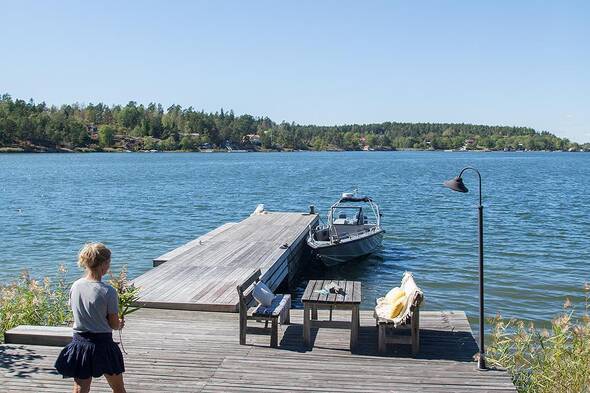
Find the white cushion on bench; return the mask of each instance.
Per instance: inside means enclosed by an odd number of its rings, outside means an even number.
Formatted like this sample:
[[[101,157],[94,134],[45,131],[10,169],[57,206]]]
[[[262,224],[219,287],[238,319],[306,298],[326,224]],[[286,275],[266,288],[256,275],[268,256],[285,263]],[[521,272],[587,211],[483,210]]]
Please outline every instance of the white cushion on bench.
[[[274,293],[268,287],[264,282],[260,281],[254,285],[255,286],[252,292],[254,299],[261,305],[267,307],[271,305],[275,297]]]
[[[275,296],[271,303],[271,305],[267,306],[259,305],[254,311],[252,315],[255,316],[263,316],[267,317],[274,316],[278,316],[285,307],[290,300],[291,296],[289,295],[284,295],[280,294]]]

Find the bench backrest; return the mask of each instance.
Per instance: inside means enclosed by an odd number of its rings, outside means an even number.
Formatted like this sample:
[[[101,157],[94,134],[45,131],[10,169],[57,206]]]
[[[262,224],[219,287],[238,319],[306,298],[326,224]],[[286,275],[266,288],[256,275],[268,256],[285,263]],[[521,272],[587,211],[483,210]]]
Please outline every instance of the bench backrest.
[[[404,316],[404,314],[411,314],[414,310],[420,306],[423,300],[423,293],[421,289],[417,286],[413,277],[412,273],[406,271],[402,279],[400,287],[402,288],[409,297],[404,308],[400,314],[400,318]]]
[[[261,275],[260,268],[254,272],[242,284],[237,286],[237,289],[239,297],[239,302],[240,312],[246,311],[248,306],[253,300],[253,296],[252,294],[254,286],[260,279]]]

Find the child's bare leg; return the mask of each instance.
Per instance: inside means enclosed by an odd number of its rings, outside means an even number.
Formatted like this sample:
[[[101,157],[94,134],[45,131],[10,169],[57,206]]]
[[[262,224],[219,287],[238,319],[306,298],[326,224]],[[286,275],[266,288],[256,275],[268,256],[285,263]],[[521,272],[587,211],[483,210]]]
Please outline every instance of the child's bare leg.
[[[85,379],[80,379],[76,378],[74,379],[74,383],[73,392],[76,393],[88,393],[90,390],[91,383],[92,381],[92,377]]]
[[[116,374],[110,375],[106,374],[104,375],[113,391],[113,393],[126,393],[125,387],[124,386],[123,375],[122,373],[120,374]]]

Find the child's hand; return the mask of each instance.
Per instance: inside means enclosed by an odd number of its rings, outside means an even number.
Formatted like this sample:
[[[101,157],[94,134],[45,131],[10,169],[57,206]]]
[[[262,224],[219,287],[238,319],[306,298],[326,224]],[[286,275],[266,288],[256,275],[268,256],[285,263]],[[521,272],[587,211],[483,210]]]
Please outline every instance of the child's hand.
[[[121,317],[119,320],[119,330],[123,329],[125,325],[125,322],[124,317]]]

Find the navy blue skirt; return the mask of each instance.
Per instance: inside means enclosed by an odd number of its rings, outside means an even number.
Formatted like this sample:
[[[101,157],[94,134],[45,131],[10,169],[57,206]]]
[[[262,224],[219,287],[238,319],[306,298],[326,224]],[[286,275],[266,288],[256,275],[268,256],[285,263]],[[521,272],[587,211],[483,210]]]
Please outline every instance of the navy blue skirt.
[[[99,377],[105,374],[111,375],[116,374],[122,374],[125,370],[123,357],[118,345],[112,340],[112,333],[97,333],[86,332],[82,333],[74,333],[72,341],[67,346],[63,348],[55,363],[55,367],[60,374],[65,378],[74,377],[74,378],[85,379],[92,377]]]

